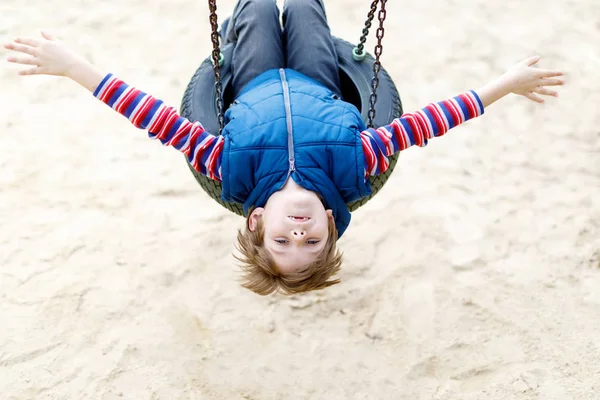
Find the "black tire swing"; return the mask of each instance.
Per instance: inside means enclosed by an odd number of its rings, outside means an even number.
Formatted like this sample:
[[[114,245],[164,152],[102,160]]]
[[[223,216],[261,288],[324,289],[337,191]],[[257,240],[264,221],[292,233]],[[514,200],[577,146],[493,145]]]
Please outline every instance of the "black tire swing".
[[[339,60],[342,95],[344,100],[355,105],[361,113],[364,122],[369,128],[384,126],[402,115],[402,104],[396,86],[385,69],[381,65],[380,60],[384,30],[383,26],[386,16],[386,0],[373,0],[357,47],[339,38],[333,38]],[[233,48],[231,43],[220,48],[216,9],[216,0],[209,0],[210,20],[212,29],[211,38],[213,49],[211,56],[204,60],[191,79],[185,91],[181,106],[181,115],[191,121],[200,121],[208,132],[221,132],[224,124],[224,106],[233,102],[231,87],[232,78],[231,63]],[[242,204],[225,202],[221,198],[222,188],[220,182],[211,179],[199,173],[187,162],[196,180],[207,194],[224,207],[237,214],[243,216]],[[389,167],[383,174],[369,177],[372,195],[347,204],[349,211],[354,211],[366,203],[381,190],[393,171],[398,159],[398,152],[389,158]],[[382,5],[378,14],[379,26],[376,32],[377,42],[374,52],[375,58],[363,50],[378,4]]]

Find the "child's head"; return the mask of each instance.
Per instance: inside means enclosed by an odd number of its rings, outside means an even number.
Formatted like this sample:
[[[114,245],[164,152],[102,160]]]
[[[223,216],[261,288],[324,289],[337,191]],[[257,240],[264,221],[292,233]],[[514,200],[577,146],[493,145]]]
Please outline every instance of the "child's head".
[[[331,210],[326,210],[316,193],[304,190],[297,191],[281,190],[270,197],[264,208],[256,208],[251,211],[246,222],[246,230],[238,232],[238,249],[241,254],[237,259],[242,262],[242,267],[245,273],[243,286],[259,294],[264,295],[279,291],[285,294],[293,294],[326,288],[340,281],[329,279],[339,271],[342,257],[336,248],[337,232]]]

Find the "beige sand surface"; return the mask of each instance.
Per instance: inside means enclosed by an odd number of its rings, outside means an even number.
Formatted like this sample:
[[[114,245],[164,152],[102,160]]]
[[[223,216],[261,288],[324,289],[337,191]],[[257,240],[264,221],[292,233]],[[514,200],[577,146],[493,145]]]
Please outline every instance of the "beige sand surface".
[[[426,399],[451,400],[494,399],[599,399],[600,395],[600,2],[593,0],[421,0],[389,1],[384,63],[397,82],[407,111],[480,85],[514,62],[537,51],[544,56],[543,67],[562,67],[571,74],[560,98],[541,107],[513,96],[490,108],[485,116],[431,142],[427,148],[407,150],[386,190],[354,215],[354,224],[340,243],[347,256],[341,284],[327,291],[293,298],[257,296],[238,287],[232,256],[234,234],[243,221],[204,196],[177,151],[163,148],[70,81],[51,78],[19,78],[7,63],[0,66],[0,399]],[[102,67],[177,107],[192,71],[210,51],[206,2],[174,0],[41,1],[3,0],[0,4],[0,39],[36,34],[39,28],[51,28]],[[334,34],[356,42],[369,4],[367,0],[326,0]],[[219,1],[222,17],[232,12],[234,1]]]

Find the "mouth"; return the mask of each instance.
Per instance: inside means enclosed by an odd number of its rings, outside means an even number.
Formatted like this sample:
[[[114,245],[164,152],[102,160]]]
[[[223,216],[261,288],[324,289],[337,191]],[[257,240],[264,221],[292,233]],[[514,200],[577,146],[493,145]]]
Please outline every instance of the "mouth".
[[[305,222],[310,220],[310,217],[296,216],[288,216],[292,221],[297,222]]]

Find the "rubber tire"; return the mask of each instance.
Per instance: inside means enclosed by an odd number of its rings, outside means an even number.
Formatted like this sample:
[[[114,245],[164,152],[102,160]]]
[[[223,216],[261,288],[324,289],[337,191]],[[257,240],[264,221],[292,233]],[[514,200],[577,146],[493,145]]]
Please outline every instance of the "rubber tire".
[[[193,122],[199,121],[208,132],[219,132],[217,115],[216,92],[213,68],[212,57],[208,57],[201,64],[192,77],[185,91],[181,105],[181,115]],[[352,51],[355,46],[348,42],[338,38],[334,38],[340,66],[340,77],[344,100],[355,104],[360,111],[365,124],[368,119],[369,101],[373,71],[372,67],[374,60],[370,53],[362,62],[355,61],[352,56]],[[386,70],[382,67],[379,74],[379,85],[377,89],[376,113],[374,121],[375,127],[386,125],[403,114],[401,100],[396,87]],[[205,192],[225,208],[243,217],[243,205],[236,203],[224,202],[221,198],[221,183],[204,176],[194,169],[188,162],[188,166],[192,172],[196,180]],[[369,179],[372,190],[372,195],[348,204],[348,210],[354,211],[366,203],[382,189],[395,167],[399,152],[389,158],[390,165],[386,172],[380,175],[374,176]],[[222,47],[224,61],[221,67],[221,78],[224,104],[229,105],[233,100],[231,90],[232,75],[230,62],[234,45],[230,44]]]

